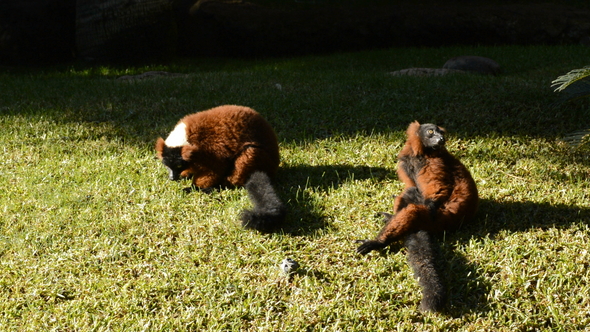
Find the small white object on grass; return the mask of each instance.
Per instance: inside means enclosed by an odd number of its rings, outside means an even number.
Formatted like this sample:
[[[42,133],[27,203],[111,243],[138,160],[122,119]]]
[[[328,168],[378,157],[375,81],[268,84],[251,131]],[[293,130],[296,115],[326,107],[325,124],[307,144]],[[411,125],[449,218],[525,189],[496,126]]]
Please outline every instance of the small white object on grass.
[[[294,260],[290,258],[285,258],[280,265],[280,268],[283,273],[287,275],[294,273],[299,267],[299,263]]]

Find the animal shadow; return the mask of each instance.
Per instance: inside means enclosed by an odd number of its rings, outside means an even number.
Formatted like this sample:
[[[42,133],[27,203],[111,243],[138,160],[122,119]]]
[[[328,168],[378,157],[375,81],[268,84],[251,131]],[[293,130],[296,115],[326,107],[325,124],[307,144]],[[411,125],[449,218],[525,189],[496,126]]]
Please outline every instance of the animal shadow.
[[[320,166],[302,165],[288,166],[281,167],[274,183],[278,193],[287,205],[287,219],[283,229],[285,233],[296,235],[309,235],[328,226],[328,217],[323,213],[325,204],[307,192],[317,192],[326,192],[331,189],[335,189],[348,182],[369,179],[384,179],[392,174],[391,170],[383,167],[374,167],[354,165],[324,165]]]
[[[582,207],[529,202],[499,202],[483,198],[480,202],[478,213],[473,223],[466,225],[456,232],[446,234],[444,242],[440,237],[436,239],[440,242],[442,262],[440,267],[443,280],[447,286],[449,303],[447,313],[452,316],[458,317],[471,312],[487,312],[491,310],[487,298],[493,286],[490,280],[492,275],[500,271],[503,267],[499,266],[494,270],[483,271],[476,263],[471,262],[463,255],[456,250],[455,246],[469,243],[470,241],[488,238],[494,239],[501,231],[522,232],[532,229],[565,228],[569,227],[575,222],[589,223],[590,217],[590,209]]]

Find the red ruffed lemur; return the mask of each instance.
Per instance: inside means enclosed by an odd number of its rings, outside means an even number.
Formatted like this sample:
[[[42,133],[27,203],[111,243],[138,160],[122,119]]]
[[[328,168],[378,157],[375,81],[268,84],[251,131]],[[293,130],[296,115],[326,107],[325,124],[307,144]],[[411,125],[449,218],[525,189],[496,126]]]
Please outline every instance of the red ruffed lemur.
[[[470,173],[462,163],[448,152],[445,146],[444,129],[433,124],[419,124],[416,120],[407,128],[407,141],[398,156],[398,165],[397,172],[400,179],[405,185],[403,192],[394,201],[394,215],[383,213],[386,223],[374,240],[361,240],[357,252],[364,255],[373,250],[381,249],[400,239],[405,239],[408,255],[408,260],[423,290],[423,298],[420,305],[422,311],[438,311],[443,308],[445,300],[445,290],[436,267],[436,257],[438,249],[435,242],[431,238],[431,233],[453,230],[474,218],[478,205],[478,193],[476,185]]]
[[[209,192],[214,188],[244,186],[254,206],[252,210],[244,210],[239,214],[243,227],[269,233],[278,228],[285,218],[285,208],[271,184],[271,178],[276,174],[280,160],[277,138],[271,126],[259,113],[248,107],[232,105],[226,105],[188,115],[181,119],[166,139],[158,138],[156,145],[157,156],[168,169],[170,180],[178,180],[182,177],[192,177],[192,187],[184,189],[188,191],[193,189]]]

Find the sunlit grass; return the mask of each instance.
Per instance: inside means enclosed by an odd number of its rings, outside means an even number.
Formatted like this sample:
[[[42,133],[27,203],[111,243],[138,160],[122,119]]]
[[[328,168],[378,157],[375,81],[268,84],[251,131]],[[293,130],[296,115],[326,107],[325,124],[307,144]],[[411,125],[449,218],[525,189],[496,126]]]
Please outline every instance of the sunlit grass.
[[[441,331],[580,330],[590,324],[589,220],[590,164],[587,152],[571,148],[558,140],[566,133],[587,125],[590,113],[587,100],[550,108],[556,97],[549,82],[570,69],[585,66],[590,51],[583,47],[503,47],[419,49],[397,49],[319,57],[258,60],[180,60],[171,64],[135,68],[81,67],[8,70],[0,75],[0,152],[0,329],[17,331],[70,330],[120,331],[159,330],[216,330]],[[417,309],[421,295],[399,243],[388,250],[363,257],[356,254],[354,240],[372,238],[381,227],[378,211],[391,211],[392,197],[403,188],[395,174],[396,156],[403,144],[405,127],[413,120],[438,123],[449,130],[449,150],[463,160],[476,179],[482,200],[476,222],[442,238],[445,278],[451,295],[446,313],[423,315]],[[272,123],[280,139],[282,161],[275,187],[290,210],[284,232],[266,235],[240,229],[237,213],[250,204],[244,189],[184,194],[185,182],[169,182],[152,149],[156,138],[169,132],[182,115],[222,104],[243,104],[257,109]],[[434,78],[391,77],[388,72],[413,66],[440,67],[447,58],[462,54],[490,56],[503,65],[504,73],[497,77],[459,75]],[[138,74],[152,69],[186,74],[139,81],[117,81],[118,76]],[[290,278],[279,274],[278,265],[287,256],[301,263],[301,270]]]

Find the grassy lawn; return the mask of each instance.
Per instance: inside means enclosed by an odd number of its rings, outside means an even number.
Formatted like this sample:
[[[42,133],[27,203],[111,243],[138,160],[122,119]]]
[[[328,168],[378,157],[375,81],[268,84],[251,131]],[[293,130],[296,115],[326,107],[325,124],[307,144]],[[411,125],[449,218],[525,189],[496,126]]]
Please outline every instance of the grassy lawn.
[[[399,49],[288,59],[246,60],[203,59],[179,60],[172,64],[132,68],[80,67],[5,69],[0,73],[0,164],[0,331],[153,331],[168,330],[337,331],[482,331],[581,330],[590,324],[590,161],[588,151],[574,150],[558,140],[566,133],[590,127],[590,100],[581,100],[553,108],[549,105],[558,98],[549,82],[570,70],[590,64],[590,48],[580,46],[512,47],[463,47],[428,49]],[[354,240],[372,238],[382,226],[376,212],[392,210],[392,197],[403,188],[395,174],[396,156],[403,144],[405,127],[413,120],[438,123],[449,131],[449,150],[463,161],[476,179],[482,200],[475,223],[441,238],[445,276],[450,295],[446,313],[422,315],[417,309],[421,296],[401,245],[365,256],[356,255]],[[278,132],[283,162],[275,185],[289,209],[285,231],[269,235],[240,229],[237,214],[250,204],[244,189],[185,194],[186,182],[170,182],[152,150],[157,137],[166,135],[183,115],[223,104],[244,104],[261,112]],[[456,55],[479,55],[493,58],[504,67],[501,76],[454,75],[434,78],[389,76],[387,72],[412,67],[438,67]],[[116,77],[160,69],[186,75],[123,82]],[[279,274],[278,265],[287,256],[299,261],[301,270],[290,278]]]

